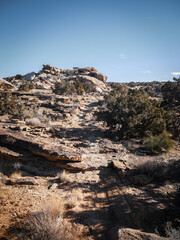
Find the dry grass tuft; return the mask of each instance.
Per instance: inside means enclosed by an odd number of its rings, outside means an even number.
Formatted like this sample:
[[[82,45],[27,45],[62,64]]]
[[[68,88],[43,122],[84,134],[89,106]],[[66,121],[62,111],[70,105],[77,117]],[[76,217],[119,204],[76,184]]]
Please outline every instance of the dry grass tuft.
[[[77,198],[73,196],[69,196],[71,197],[66,198],[64,206],[65,210],[67,210],[75,208],[77,205]]]
[[[39,118],[35,117],[34,118],[26,119],[26,123],[27,125],[36,126],[40,126],[41,124],[41,120],[40,122]]]
[[[56,177],[60,179],[61,181],[65,183],[70,182],[71,182],[70,174],[66,171],[64,169],[63,171],[57,174]]]
[[[67,210],[77,207],[79,204],[80,206],[81,201],[83,198],[83,193],[81,189],[79,188],[75,188],[70,192],[69,193],[69,194],[65,200],[64,205],[65,209]]]
[[[22,177],[22,173],[20,172],[13,172],[9,177],[10,179],[21,178]]]
[[[26,234],[23,239],[42,240],[89,240],[92,238],[87,237],[87,230],[85,230],[83,226],[72,223],[63,218],[63,213],[59,206],[60,206],[61,202],[58,203],[58,204],[51,202],[49,206],[49,204],[44,206],[41,210],[37,212],[31,211],[26,222]]]

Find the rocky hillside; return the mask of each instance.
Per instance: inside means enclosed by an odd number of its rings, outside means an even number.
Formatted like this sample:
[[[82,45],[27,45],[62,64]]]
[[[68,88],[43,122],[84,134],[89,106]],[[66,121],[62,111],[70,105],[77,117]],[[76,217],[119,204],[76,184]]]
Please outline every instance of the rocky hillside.
[[[91,83],[95,86],[95,90],[99,92],[106,91],[107,91],[107,86],[105,83],[107,79],[106,75],[98,72],[94,67],[76,68],[76,66],[73,70],[67,69],[62,69],[54,67],[52,67],[49,65],[43,65],[43,68],[38,73],[32,72],[25,75],[18,74],[15,76],[4,78],[10,83],[8,86],[14,87],[15,90],[18,90],[21,84],[25,81],[32,81],[35,86],[35,88],[40,89],[52,90],[55,86],[55,83],[60,83],[63,81],[69,82],[73,82],[78,78],[79,81],[83,82],[87,82]],[[3,83],[4,80],[1,79],[0,85],[4,84]]]
[[[19,75],[0,80],[1,93],[0,139],[0,239],[4,240],[15,239],[63,239],[53,235],[47,238],[34,236],[38,226],[42,227],[40,234],[46,229],[59,235],[56,225],[60,227],[61,234],[65,234],[64,239],[104,239],[109,240],[142,239],[168,239],[179,236],[178,228],[180,212],[179,194],[180,184],[180,150],[179,143],[175,141],[173,150],[167,153],[163,152],[158,155],[149,153],[144,149],[140,140],[134,139],[118,141],[111,135],[104,123],[96,120],[95,113],[104,110],[103,97],[110,89],[106,82],[107,77],[91,67],[85,68],[75,68],[71,70],[65,70],[45,65],[39,73],[31,73],[23,76]],[[78,79],[81,83],[86,82],[93,83],[95,90],[80,94],[68,92],[61,95],[54,92],[57,83],[67,82],[76,83]],[[29,89],[20,86],[28,83]],[[31,220],[29,225],[29,216]]]

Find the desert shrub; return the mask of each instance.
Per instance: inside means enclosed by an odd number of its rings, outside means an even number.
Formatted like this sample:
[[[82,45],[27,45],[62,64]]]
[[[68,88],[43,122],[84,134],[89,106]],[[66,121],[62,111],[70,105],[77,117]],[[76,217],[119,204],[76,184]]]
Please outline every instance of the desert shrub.
[[[178,78],[173,78],[174,82],[169,82],[171,81],[166,82],[161,88],[161,90],[163,97],[163,103],[161,104],[165,105],[169,105],[172,106],[179,105],[180,103],[180,78],[176,79]]]
[[[54,93],[62,95],[69,95],[74,94],[83,95],[86,91],[87,93],[94,92],[96,90],[95,86],[96,85],[87,81],[80,81],[79,78],[76,78],[75,80],[68,82],[64,80],[61,80],[60,84],[58,81],[55,85],[55,87],[53,91]]]
[[[163,97],[162,105],[167,111],[166,118],[167,130],[172,133],[172,137],[176,139],[177,138],[180,136],[180,111],[179,107],[180,103],[180,78],[173,78],[174,82],[166,82],[161,88],[162,93]]]
[[[21,84],[18,90],[21,91],[29,91],[35,88],[35,85],[30,81],[26,81],[22,84]]]
[[[0,93],[0,115],[8,114],[10,115],[14,118],[22,119],[23,117],[23,113],[25,109],[25,105],[21,103],[22,102],[18,99],[17,95],[10,93]]]
[[[66,80],[61,80],[60,84],[59,82],[55,83],[55,87],[53,91],[56,94],[63,95],[76,93],[77,92],[74,84],[70,82],[64,81]]]
[[[37,116],[37,110],[31,107],[27,108],[26,108],[23,113],[25,121],[27,119],[38,117]]]
[[[144,88],[144,91],[149,95],[147,96],[155,97],[155,93],[154,89],[150,86],[148,86]]]
[[[10,93],[0,93],[0,113],[1,115],[8,114],[12,114],[16,108],[16,104],[18,101],[18,100],[17,96]]]
[[[164,131],[164,132],[158,135],[153,135],[151,133],[148,137],[144,139],[144,145],[146,148],[148,150],[154,153],[158,152],[162,152],[164,150],[168,151],[173,148],[173,143],[166,131]]]
[[[78,95],[82,95],[86,92],[85,91],[84,87],[83,82],[81,82],[77,77],[76,80],[74,82],[75,90],[76,88],[76,92]]]
[[[39,102],[39,98],[35,97],[32,99],[33,102],[38,103]]]
[[[32,212],[28,219],[27,224],[28,225],[30,234],[29,233],[30,239],[43,240],[68,240],[72,238],[70,238],[71,232],[71,227],[67,222],[63,221],[62,217],[58,212],[54,212],[52,208],[50,206],[46,206],[42,211],[38,212]]]
[[[180,111],[179,106],[175,106],[177,107],[168,108],[168,112],[167,110],[165,115],[166,125],[166,129],[171,133],[173,138],[179,138],[180,141]]]
[[[104,101],[106,106],[106,109],[102,111],[96,113],[97,119],[104,121],[111,130],[118,134],[120,138],[127,136],[145,136],[146,132],[149,131],[154,135],[157,135],[163,132],[166,128],[166,124],[164,119],[165,111],[160,105],[160,102],[147,96],[147,95],[143,89],[130,89],[124,85],[120,85],[117,89],[112,91],[104,97]]]
[[[96,92],[96,85],[93,83],[89,81],[82,81],[82,84],[85,92],[87,93]]]

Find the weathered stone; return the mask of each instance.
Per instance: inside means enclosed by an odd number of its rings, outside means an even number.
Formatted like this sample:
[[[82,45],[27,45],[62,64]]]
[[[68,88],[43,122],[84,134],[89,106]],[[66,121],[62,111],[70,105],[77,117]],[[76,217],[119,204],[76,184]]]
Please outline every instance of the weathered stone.
[[[30,72],[32,73],[29,73],[25,75],[24,75],[21,77],[28,81],[30,81],[34,80],[34,79],[36,75],[36,73],[34,72]]]
[[[0,145],[0,157],[1,159],[16,160],[21,160],[23,159],[22,154],[15,152],[5,147],[1,147]]]
[[[43,67],[42,71],[47,73],[51,73],[52,75],[56,75],[56,74],[61,72],[61,69],[54,67],[50,66],[50,64],[45,64],[47,65],[43,65]]]
[[[38,185],[37,180],[36,182],[35,178],[31,177],[23,177],[19,178],[14,178],[6,181],[6,184],[9,185]]]
[[[0,79],[0,89],[13,89],[14,87],[12,84],[5,80],[1,78]]]
[[[58,184],[57,183],[53,183],[50,187],[49,185],[49,189],[53,190],[58,188]]]
[[[87,72],[91,72],[92,71],[97,72],[97,70],[93,67],[86,67],[82,68],[79,68],[78,71],[80,73]]]
[[[142,231],[134,229],[127,228],[115,227],[116,228],[112,228],[109,234],[109,239],[114,240],[132,240],[136,239],[141,240],[153,240],[151,239],[158,240],[165,240],[169,238],[160,237],[159,235],[158,235],[151,233],[142,232]]]
[[[92,76],[96,78],[101,81],[106,82],[107,78],[108,77],[104,74],[94,71],[93,71],[89,74]]]
[[[97,88],[98,91],[98,88],[102,90],[100,91],[105,90],[107,89],[105,84],[103,84],[105,83],[101,81],[94,77],[90,76],[83,75],[79,75],[79,79],[82,81],[89,81],[93,83]]]
[[[24,136],[23,133],[17,133],[15,134],[7,131],[1,130],[0,131],[0,143],[7,144],[18,147],[18,148],[27,150],[36,155],[42,156],[49,160],[56,161],[73,161],[78,162],[82,160],[81,154],[82,155],[81,151],[75,150],[77,151],[74,151],[70,148],[63,145],[59,145],[49,141],[39,141],[35,138]]]

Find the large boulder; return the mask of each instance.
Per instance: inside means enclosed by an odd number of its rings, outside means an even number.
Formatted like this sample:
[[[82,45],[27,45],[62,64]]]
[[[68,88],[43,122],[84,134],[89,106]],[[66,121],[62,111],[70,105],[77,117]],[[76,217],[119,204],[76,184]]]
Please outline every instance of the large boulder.
[[[107,78],[108,77],[104,74],[100,73],[96,71],[94,71],[90,72],[90,74],[91,76],[96,78],[101,81],[106,82]]]
[[[34,72],[30,72],[32,73],[29,73],[25,75],[24,75],[21,77],[28,81],[33,81],[36,75],[36,73]]]
[[[61,68],[60,70],[59,68],[50,66],[50,64],[46,64],[45,66],[43,63],[43,67],[42,72],[49,73],[53,75],[56,75],[60,73],[61,72]]]
[[[105,83],[101,81],[94,77],[90,76],[82,75],[77,76],[79,77],[79,80],[84,81],[88,81],[94,84],[95,84],[96,88],[96,90],[100,92],[106,90],[107,90],[107,88],[105,84],[103,84]]]
[[[85,67],[83,68],[78,68],[78,72],[80,73],[89,72],[93,72],[91,71],[96,72],[98,71],[93,67]]]
[[[1,78],[0,79],[0,89],[11,89],[15,87],[12,85],[12,84],[5,80]]]

